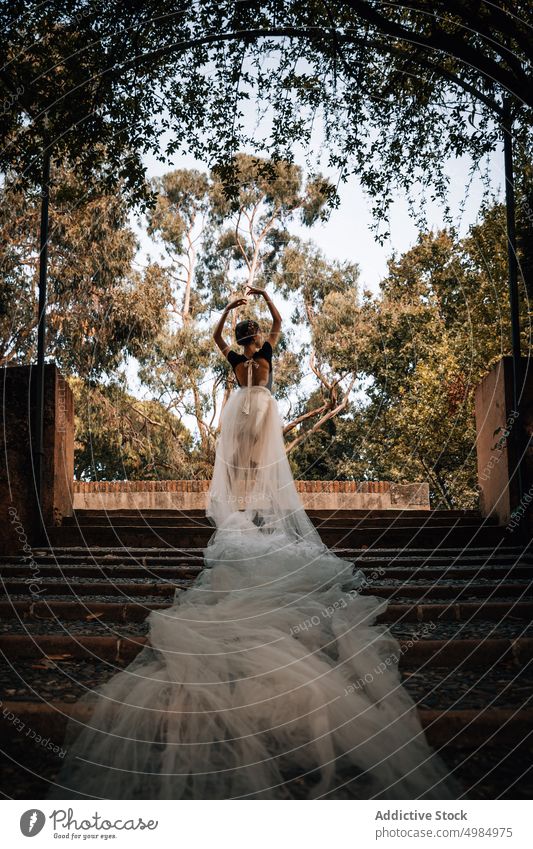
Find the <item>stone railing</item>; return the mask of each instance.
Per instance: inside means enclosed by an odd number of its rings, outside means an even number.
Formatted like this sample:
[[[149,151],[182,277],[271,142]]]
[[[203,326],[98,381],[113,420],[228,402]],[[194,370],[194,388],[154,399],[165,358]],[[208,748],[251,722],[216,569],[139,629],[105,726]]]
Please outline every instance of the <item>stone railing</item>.
[[[104,509],[108,510],[123,509],[205,509],[207,493],[210,485],[210,480],[166,480],[162,481],[102,481],[94,482],[74,481],[74,509]],[[305,509],[430,509],[429,498],[429,484],[422,482],[401,484],[385,481],[308,481],[296,480],[296,487],[301,496]]]

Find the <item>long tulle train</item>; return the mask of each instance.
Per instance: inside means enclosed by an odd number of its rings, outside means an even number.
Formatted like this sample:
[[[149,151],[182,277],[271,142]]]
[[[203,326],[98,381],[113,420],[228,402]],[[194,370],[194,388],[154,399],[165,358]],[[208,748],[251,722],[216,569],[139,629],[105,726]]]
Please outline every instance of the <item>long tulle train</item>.
[[[53,796],[57,797],[200,799],[231,798],[455,798],[458,790],[438,755],[428,746],[413,703],[401,685],[398,669],[399,645],[384,626],[374,624],[387,602],[358,592],[365,584],[365,576],[325,547],[301,505],[285,454],[277,405],[267,389],[257,387],[235,391],[224,410],[208,510],[217,528],[205,552],[205,568],[190,590],[177,592],[173,606],[149,614],[149,644],[128,667],[83,700],[94,708],[90,723],[81,730],[72,722],[66,740],[68,752]]]

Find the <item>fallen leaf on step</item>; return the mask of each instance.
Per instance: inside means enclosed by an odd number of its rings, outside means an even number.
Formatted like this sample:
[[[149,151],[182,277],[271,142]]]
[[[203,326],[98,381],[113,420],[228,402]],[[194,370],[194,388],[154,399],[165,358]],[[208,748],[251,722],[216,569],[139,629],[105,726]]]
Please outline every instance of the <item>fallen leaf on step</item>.
[[[40,661],[34,664],[30,664],[32,669],[56,669],[56,661],[67,660],[72,659],[73,655],[71,654],[59,654],[57,655],[50,655],[46,656]]]
[[[55,665],[55,661],[68,660],[72,659],[73,655],[69,653],[64,653],[58,654],[45,655],[42,660],[36,665],[32,666],[32,668],[53,668]]]
[[[56,668],[56,661],[61,660],[65,660],[72,659],[72,654],[59,654],[55,655],[49,655],[45,656],[42,660],[34,664],[30,664],[32,669],[52,669]]]

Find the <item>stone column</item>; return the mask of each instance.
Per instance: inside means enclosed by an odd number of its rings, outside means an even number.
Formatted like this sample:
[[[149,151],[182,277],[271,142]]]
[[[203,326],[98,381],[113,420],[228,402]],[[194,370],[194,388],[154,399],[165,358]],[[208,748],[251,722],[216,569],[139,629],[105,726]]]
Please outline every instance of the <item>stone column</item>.
[[[478,481],[480,492],[480,508],[483,516],[495,516],[501,525],[509,525],[510,530],[533,528],[533,365],[526,358],[522,359],[522,376],[519,389],[520,401],[519,410],[514,410],[512,404],[512,357],[504,357],[496,363],[476,387],[475,398],[475,414],[476,418]],[[519,495],[516,468],[519,454],[523,454],[522,469],[522,499]]]
[[[24,554],[24,547],[47,543],[39,537],[39,509],[34,471],[34,445],[36,383],[37,371],[34,366],[10,366],[0,370],[0,384],[3,412],[0,439],[1,460],[0,465],[0,554]],[[70,388],[54,364],[45,364],[45,374],[43,504],[43,517],[45,526],[60,524],[63,516],[72,515],[74,460],[74,420],[73,397]]]

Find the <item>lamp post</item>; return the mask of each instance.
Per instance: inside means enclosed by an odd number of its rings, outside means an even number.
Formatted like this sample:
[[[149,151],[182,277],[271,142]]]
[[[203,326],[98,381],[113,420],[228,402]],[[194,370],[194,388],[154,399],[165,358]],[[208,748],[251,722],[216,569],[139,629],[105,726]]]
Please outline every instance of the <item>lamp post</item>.
[[[502,123],[504,146],[507,239],[509,296],[511,327],[512,361],[512,393],[513,411],[519,414],[520,395],[519,391],[522,373],[521,364],[520,324],[518,286],[518,269],[516,235],[516,229],[512,131],[513,127],[513,120],[510,97],[506,96],[503,102]],[[519,503],[522,499],[523,494],[521,420],[520,415],[514,431],[514,441],[516,453],[516,466],[514,471]]]
[[[35,443],[34,461],[36,490],[38,502],[40,532],[44,539],[43,503],[44,485],[43,477],[44,469],[44,395],[46,333],[47,281],[49,214],[50,150],[48,146],[44,152],[42,170],[41,201],[40,232],[38,320],[37,361],[36,371],[37,375],[36,388],[35,421],[34,425]]]

